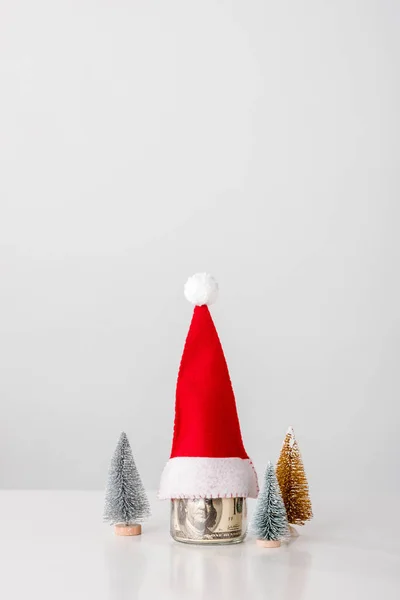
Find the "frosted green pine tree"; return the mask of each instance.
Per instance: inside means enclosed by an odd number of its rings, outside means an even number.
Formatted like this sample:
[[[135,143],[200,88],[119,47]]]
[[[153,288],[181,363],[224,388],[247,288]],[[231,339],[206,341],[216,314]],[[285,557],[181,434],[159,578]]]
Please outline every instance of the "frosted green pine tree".
[[[122,524],[129,525],[143,523],[150,515],[150,505],[142,482],[134,461],[131,448],[126,434],[123,432],[120,437],[111,462],[106,493],[104,515],[104,520],[113,524]]]
[[[251,530],[256,536],[258,540],[262,540],[270,542],[278,542],[290,535],[285,506],[283,502],[279,486],[272,463],[269,462],[266,469],[264,479],[264,485],[259,495],[251,524]]]

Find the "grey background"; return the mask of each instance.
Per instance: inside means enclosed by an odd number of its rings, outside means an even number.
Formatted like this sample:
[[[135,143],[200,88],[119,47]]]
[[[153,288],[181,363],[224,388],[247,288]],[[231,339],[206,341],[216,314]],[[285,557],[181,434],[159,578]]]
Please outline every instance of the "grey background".
[[[0,294],[0,486],[4,488],[102,488],[110,458],[121,429],[127,432],[146,487],[155,488],[170,450],[176,374],[192,311],[182,292],[188,275],[206,269],[219,280],[221,294],[212,311],[225,350],[235,390],[245,444],[259,471],[277,455],[288,424],[295,427],[312,489],[349,491],[366,488],[394,490],[398,486],[399,308],[399,4],[385,0],[247,2],[125,1],[7,0],[1,3],[0,34]]]

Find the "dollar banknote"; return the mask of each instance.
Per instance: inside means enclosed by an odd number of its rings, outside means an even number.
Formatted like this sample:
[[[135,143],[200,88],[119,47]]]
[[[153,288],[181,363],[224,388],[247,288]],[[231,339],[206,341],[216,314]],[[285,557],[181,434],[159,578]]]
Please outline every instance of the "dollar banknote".
[[[246,501],[242,498],[217,498],[215,499],[172,499],[171,504],[171,536],[180,541],[192,541],[198,543],[216,543],[231,540],[240,539],[246,531]]]

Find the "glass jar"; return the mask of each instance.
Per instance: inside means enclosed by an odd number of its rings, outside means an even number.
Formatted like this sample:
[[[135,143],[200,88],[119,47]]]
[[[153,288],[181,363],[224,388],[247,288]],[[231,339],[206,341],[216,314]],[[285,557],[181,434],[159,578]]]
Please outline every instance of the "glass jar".
[[[246,498],[184,499],[171,499],[170,533],[173,539],[180,542],[196,544],[229,544],[242,542],[246,536],[247,522],[247,507]]]

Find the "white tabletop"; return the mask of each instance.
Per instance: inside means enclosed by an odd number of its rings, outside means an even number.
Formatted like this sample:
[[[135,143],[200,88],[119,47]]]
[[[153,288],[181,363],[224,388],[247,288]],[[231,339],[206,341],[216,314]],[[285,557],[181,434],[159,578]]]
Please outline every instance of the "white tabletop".
[[[279,549],[261,549],[250,536],[241,545],[205,547],[184,545],[173,541],[169,535],[169,503],[157,501],[154,494],[150,494],[154,516],[143,528],[143,536],[126,538],[114,536],[112,528],[102,523],[103,493],[70,491],[0,491],[0,599],[9,600],[29,598],[44,600],[125,600],[169,598],[220,600],[236,598],[299,600],[375,599],[396,600],[400,599],[400,541],[394,524],[390,524],[390,503],[385,502],[386,509],[384,516],[378,502],[375,514],[364,506],[352,504],[345,508],[340,502],[332,503],[319,501],[317,517],[303,528],[299,528],[300,536]]]

